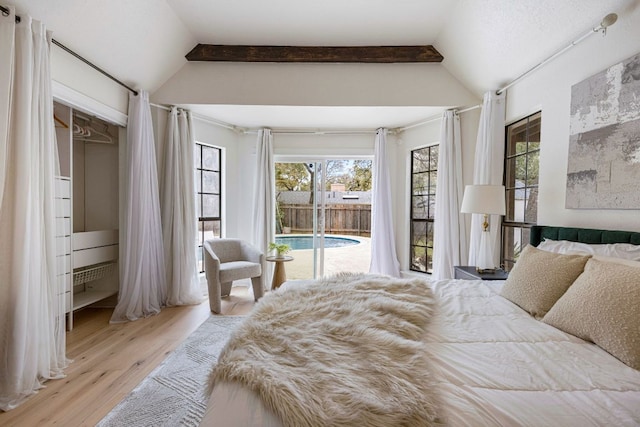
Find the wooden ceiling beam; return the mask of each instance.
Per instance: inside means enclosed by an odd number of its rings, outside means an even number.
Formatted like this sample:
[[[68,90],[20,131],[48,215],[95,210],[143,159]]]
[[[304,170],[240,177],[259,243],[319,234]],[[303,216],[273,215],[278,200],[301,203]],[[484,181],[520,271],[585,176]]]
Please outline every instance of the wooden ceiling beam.
[[[313,46],[263,46],[199,44],[185,56],[188,61],[254,62],[325,63],[408,63],[441,62],[444,58],[432,45],[410,46],[359,46],[337,47]]]

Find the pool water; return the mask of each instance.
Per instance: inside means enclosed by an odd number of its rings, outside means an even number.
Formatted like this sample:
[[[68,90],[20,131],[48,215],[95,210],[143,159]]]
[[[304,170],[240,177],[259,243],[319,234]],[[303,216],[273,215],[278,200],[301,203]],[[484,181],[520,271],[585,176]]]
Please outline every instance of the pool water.
[[[313,238],[312,234],[307,236],[277,236],[275,240],[277,244],[288,244],[292,250],[313,249]],[[324,241],[324,248],[332,248],[349,246],[359,244],[359,240],[342,237],[325,236]]]

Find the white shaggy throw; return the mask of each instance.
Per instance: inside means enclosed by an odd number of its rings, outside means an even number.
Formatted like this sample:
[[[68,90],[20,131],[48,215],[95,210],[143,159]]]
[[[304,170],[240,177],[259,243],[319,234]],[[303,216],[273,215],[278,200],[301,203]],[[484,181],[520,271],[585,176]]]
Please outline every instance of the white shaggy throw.
[[[430,373],[424,344],[421,340],[434,310],[434,298],[427,283],[420,279],[396,279],[378,275],[343,274],[335,277],[305,284],[293,284],[285,289],[269,293],[258,303],[250,316],[239,326],[223,351],[210,377],[210,387],[221,381],[236,381],[258,393],[267,407],[280,417],[285,426],[423,426],[439,425],[437,398]]]

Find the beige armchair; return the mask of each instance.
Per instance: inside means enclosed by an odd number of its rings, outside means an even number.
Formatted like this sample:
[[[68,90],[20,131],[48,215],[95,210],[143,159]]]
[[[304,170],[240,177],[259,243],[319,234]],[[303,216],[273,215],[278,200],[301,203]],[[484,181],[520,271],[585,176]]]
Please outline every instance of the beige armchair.
[[[230,295],[233,280],[251,278],[254,296],[256,301],[263,296],[265,282],[263,273],[264,253],[242,240],[235,239],[220,238],[204,241],[205,270],[208,287],[210,308],[213,313],[221,313],[221,297]]]

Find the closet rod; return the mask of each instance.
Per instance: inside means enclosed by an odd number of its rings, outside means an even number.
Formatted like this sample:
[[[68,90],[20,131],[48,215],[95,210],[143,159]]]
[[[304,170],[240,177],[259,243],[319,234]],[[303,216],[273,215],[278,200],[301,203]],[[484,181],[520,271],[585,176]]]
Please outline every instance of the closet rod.
[[[61,43],[54,39],[52,39],[52,43],[59,47],[65,51],[78,59],[96,70],[107,77],[125,88],[137,96],[138,92],[127,85],[102,69],[70,49]],[[6,7],[0,5],[0,10],[4,16],[10,16],[10,10]],[[15,19],[16,23],[22,22],[20,16],[15,15]]]

